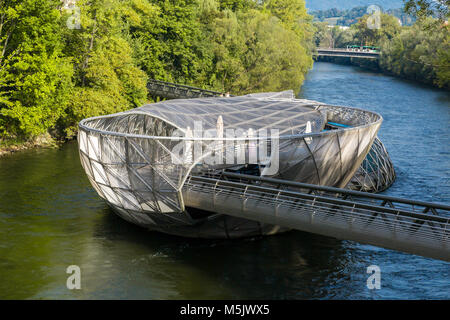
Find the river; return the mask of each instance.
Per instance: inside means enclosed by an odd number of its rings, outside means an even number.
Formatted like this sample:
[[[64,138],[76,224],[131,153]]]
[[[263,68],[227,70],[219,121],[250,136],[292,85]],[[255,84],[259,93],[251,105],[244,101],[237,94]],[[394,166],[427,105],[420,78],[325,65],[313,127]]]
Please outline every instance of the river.
[[[228,241],[183,239],[141,229],[116,217],[90,186],[79,162],[76,142],[70,142],[58,149],[39,149],[22,152],[0,159],[0,299],[295,299],[450,299],[450,263],[443,262],[366,245],[298,232],[292,232],[271,237]],[[335,104],[354,106],[378,112],[385,118],[379,134],[391,155],[398,174],[397,181],[385,194],[450,204],[450,93],[353,67],[319,62],[309,74],[300,94],[304,98]],[[81,290],[68,290],[66,269],[70,264],[81,267]],[[368,290],[366,267],[377,264],[381,270],[381,290]]]

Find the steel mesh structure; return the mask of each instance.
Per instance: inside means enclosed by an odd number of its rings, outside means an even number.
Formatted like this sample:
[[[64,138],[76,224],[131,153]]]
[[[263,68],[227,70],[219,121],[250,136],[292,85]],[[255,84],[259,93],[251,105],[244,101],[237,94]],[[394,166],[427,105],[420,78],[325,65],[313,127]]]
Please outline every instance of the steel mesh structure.
[[[383,191],[390,187],[395,180],[396,176],[393,164],[382,142],[377,137],[368,155],[364,160],[347,187],[349,189],[375,193]],[[150,95],[158,97],[162,97],[168,99],[180,99],[206,97],[215,97],[224,96],[224,94],[219,92],[173,83],[150,79],[147,86]],[[266,98],[281,98],[294,100],[295,96],[292,90],[287,91],[267,93],[248,94],[249,97]]]
[[[183,188],[189,176],[200,176],[226,170],[248,170],[250,165],[256,169],[256,174],[312,184],[340,187],[346,186],[368,154],[382,121],[381,116],[375,113],[353,108],[325,105],[312,101],[293,99],[292,92],[247,95],[242,97],[185,99],[167,101],[149,105],[117,114],[87,119],[80,122],[78,137],[81,163],[91,183],[100,196],[123,218],[138,225],[171,233],[179,233],[172,230],[183,228],[182,235],[207,237],[244,236],[258,234],[268,234],[284,230],[278,227],[235,217],[222,218],[187,208],[183,196]],[[328,122],[345,124],[346,128],[325,130]],[[223,134],[228,130],[241,133],[229,136]],[[238,153],[244,159],[243,163],[234,160]],[[201,135],[195,129],[198,122],[202,125]],[[231,153],[234,162],[218,161],[226,159]],[[269,131],[270,135],[259,135],[265,131]],[[269,171],[277,164],[276,172]],[[258,150],[266,150],[262,155]],[[272,130],[278,131],[275,137]]]
[[[395,180],[396,176],[393,164],[386,149],[381,141],[377,138],[376,138],[367,156],[347,186],[347,188],[354,190],[366,192],[373,192],[375,193],[384,191],[392,185]]]

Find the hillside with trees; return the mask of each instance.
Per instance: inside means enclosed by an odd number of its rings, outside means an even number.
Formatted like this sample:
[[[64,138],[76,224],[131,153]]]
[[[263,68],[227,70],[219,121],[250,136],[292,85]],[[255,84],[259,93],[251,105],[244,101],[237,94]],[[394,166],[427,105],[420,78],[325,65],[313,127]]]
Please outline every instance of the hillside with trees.
[[[312,18],[307,14],[304,0],[274,0],[263,2],[248,0],[78,0],[75,7],[66,8],[69,1],[51,0],[0,0],[0,143],[4,146],[50,135],[54,138],[69,139],[75,136],[78,122],[83,118],[113,113],[140,106],[149,100],[146,89],[147,79],[152,78],[239,94],[300,88],[308,71],[312,67],[313,35]]]
[[[346,31],[319,23],[314,26],[305,6],[305,0],[77,0],[0,0],[0,150],[8,146],[36,140],[71,139],[76,135],[78,122],[83,118],[123,111],[139,106],[151,100],[147,93],[146,84],[149,78],[169,81],[237,94],[265,91],[275,91],[300,88],[313,63],[312,55],[315,45],[338,47],[356,43],[382,46],[383,52],[380,64],[385,72],[449,88],[449,27],[443,22],[448,16],[448,0],[406,0],[407,13],[419,17],[418,22],[410,27],[400,27],[396,18],[383,13],[381,30],[368,30],[366,24],[367,16],[363,16]],[[311,9],[327,9],[335,7],[340,10],[371,4],[364,1],[325,1],[307,1]],[[378,1],[385,9],[402,6],[398,1]],[[438,20],[427,17],[433,14]]]
[[[314,21],[325,22],[329,24],[333,24],[343,26],[350,26],[358,22],[360,18],[367,14],[369,6],[361,6],[346,10],[340,10],[336,8],[326,10],[312,11],[309,13],[314,17]],[[384,10],[384,13],[397,17],[400,21],[402,25],[412,25],[416,19],[412,16],[404,12],[404,10],[400,8],[395,9],[390,9]]]

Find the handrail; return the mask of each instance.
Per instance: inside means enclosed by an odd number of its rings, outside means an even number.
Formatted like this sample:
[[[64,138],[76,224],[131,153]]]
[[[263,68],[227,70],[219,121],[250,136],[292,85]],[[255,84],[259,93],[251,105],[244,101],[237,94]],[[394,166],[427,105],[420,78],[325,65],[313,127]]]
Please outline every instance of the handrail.
[[[189,177],[183,187],[183,193],[187,207],[198,208],[219,214],[223,214],[260,222],[341,239],[355,241],[441,260],[450,261],[450,209],[448,205],[377,195],[356,191],[255,176],[225,172],[213,174]],[[211,197],[218,198],[213,203]]]
[[[205,96],[214,97],[218,96],[223,95],[223,93],[206,89],[203,89],[185,85],[166,82],[159,80],[149,79],[147,83],[147,88],[150,92],[151,90],[151,86],[156,86],[161,87],[161,91],[165,91],[164,88],[166,88],[176,90],[181,90],[186,92],[190,92],[198,94]]]
[[[148,82],[149,84],[153,83],[158,84],[169,86],[171,86],[179,88],[183,88],[192,89],[192,90],[206,92],[219,95],[223,93],[206,89],[204,89],[200,88],[186,85],[173,83],[154,79],[149,79]]]
[[[244,183],[206,177],[194,176],[189,177],[187,183],[191,181],[210,183],[219,183],[225,186],[230,186],[240,188],[246,187],[259,192],[277,194],[281,192],[284,195],[297,197],[309,200],[317,199],[327,203],[363,209],[369,209],[378,212],[383,212],[442,223],[450,223],[450,214],[441,216],[437,215],[426,214],[426,212],[418,212],[411,210],[407,210],[403,208],[387,207],[376,204],[369,204],[353,199],[349,200],[329,195],[318,195],[290,190],[279,190],[283,186],[293,186],[305,189],[330,192],[334,194],[345,195],[343,194],[358,196],[362,198],[369,198],[402,203],[429,208],[439,209],[450,212],[450,206],[440,204],[417,201],[393,197],[377,195],[362,192],[323,186],[319,186],[277,179],[265,178],[254,176],[224,172],[222,175],[234,178],[241,178],[247,180],[267,182],[277,185],[277,188],[272,187],[251,185]]]
[[[279,184],[288,186],[313,190],[330,192],[333,193],[338,193],[342,195],[351,195],[359,197],[371,198],[372,199],[383,200],[402,203],[410,205],[422,206],[423,207],[441,209],[450,212],[450,206],[444,204],[427,202],[396,197],[377,194],[363,192],[326,186],[322,186],[298,182],[279,179],[255,176],[250,175],[240,174],[229,172],[223,172],[222,175],[227,177],[234,178],[239,178],[249,180],[257,181],[266,182],[274,184]]]

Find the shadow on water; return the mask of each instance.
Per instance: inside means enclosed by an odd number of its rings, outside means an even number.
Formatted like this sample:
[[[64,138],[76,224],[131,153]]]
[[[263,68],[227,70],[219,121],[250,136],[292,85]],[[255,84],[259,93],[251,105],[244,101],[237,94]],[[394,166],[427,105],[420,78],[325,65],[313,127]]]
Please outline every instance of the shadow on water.
[[[35,298],[39,299],[60,298],[68,299],[77,298],[195,299],[236,298],[322,298],[331,297],[345,287],[351,276],[347,265],[355,266],[351,253],[353,247],[346,242],[299,232],[293,232],[271,237],[227,241],[188,239],[147,231],[124,221],[113,213],[92,189],[80,165],[76,141],[57,149],[33,150],[2,159],[0,163],[0,194],[4,200],[0,203],[0,297],[8,299]],[[73,264],[79,265],[82,271],[82,291],[71,291],[66,288],[66,267]]]
[[[296,231],[274,236],[234,240],[213,240],[187,239],[145,230],[122,220],[109,209],[105,209],[105,214],[94,229],[94,237],[106,240],[97,249],[110,258],[112,273],[106,273],[105,283],[110,285],[88,293],[87,296],[116,296],[126,298],[214,299],[350,299],[397,299],[411,297],[413,291],[419,298],[426,296],[433,287],[424,289],[423,284],[428,283],[434,286],[436,298],[448,298],[448,264],[442,262],[374,247]],[[383,271],[383,290],[377,291],[366,289],[367,276],[366,269],[371,264],[380,265]],[[104,273],[101,261],[95,266],[96,282],[99,274]],[[430,266],[441,273],[442,278],[427,274]],[[133,291],[121,291],[122,285]]]
[[[153,277],[156,282],[164,280],[176,291],[176,295],[169,295],[168,298],[252,298],[256,299],[279,298],[320,298],[331,297],[335,288],[341,282],[349,281],[351,276],[345,272],[346,266],[353,263],[350,250],[339,240],[301,232],[291,232],[276,236],[234,240],[215,240],[187,239],[148,231],[125,222],[108,209],[109,213],[104,215],[102,221],[95,229],[94,236],[114,241],[128,248],[137,247],[145,249],[146,253],[135,257],[131,260],[143,273],[141,280],[145,281]],[[115,265],[121,269],[119,273],[126,273],[128,267],[124,261],[116,261]],[[152,284],[145,289],[151,294]],[[108,247],[101,249],[108,251]]]

